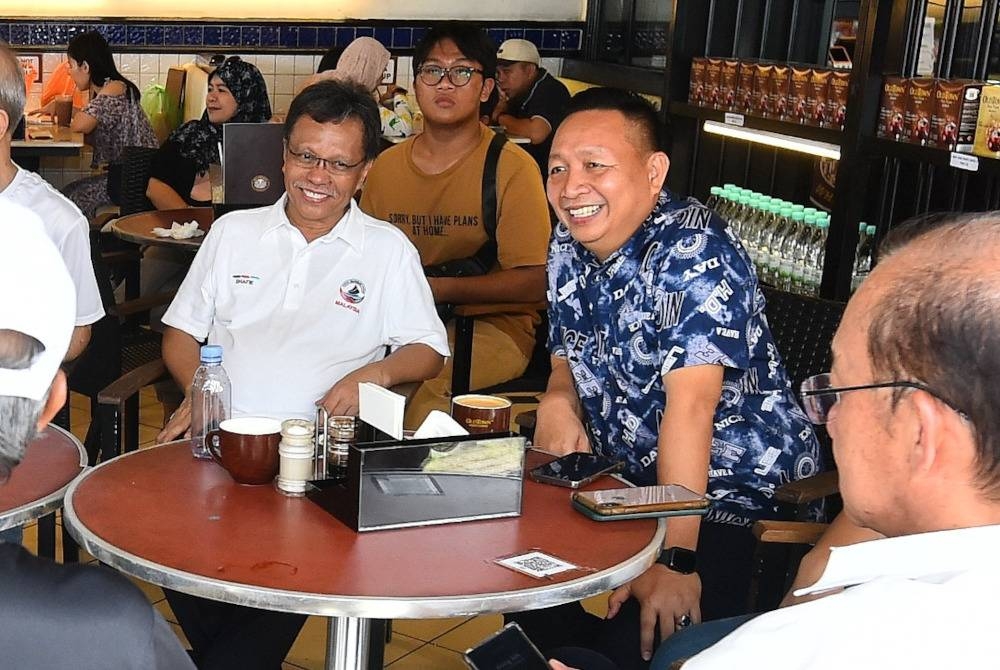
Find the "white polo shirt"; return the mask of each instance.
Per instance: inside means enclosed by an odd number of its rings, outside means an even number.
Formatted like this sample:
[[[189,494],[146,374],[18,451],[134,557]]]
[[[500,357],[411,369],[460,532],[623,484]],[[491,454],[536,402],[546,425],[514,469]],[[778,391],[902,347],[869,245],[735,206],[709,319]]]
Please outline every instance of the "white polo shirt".
[[[0,193],[0,197],[6,198],[34,212],[42,220],[45,231],[61,254],[76,288],[77,294],[76,326],[90,325],[105,315],[94,273],[90,250],[89,225],[87,219],[76,206],[37,174],[18,167],[12,182]]]
[[[288,418],[314,418],[316,402],[343,376],[384,356],[385,349],[421,342],[447,357],[449,351],[444,327],[437,315],[416,249],[397,228],[364,214],[352,200],[349,211],[328,234],[309,243],[289,221],[284,211],[286,196],[270,207],[232,212],[216,220],[162,322],[223,348],[223,363],[233,383],[233,413]]]
[[[1000,524],[893,537],[833,549],[826,569],[817,584],[795,592],[798,596],[846,586],[843,592],[760,615],[682,665],[685,670],[729,670],[733,668],[766,668],[770,670],[916,669],[937,670],[941,668],[996,668],[999,662],[995,645],[997,603],[1000,598],[1000,571],[996,568],[1000,549]]]

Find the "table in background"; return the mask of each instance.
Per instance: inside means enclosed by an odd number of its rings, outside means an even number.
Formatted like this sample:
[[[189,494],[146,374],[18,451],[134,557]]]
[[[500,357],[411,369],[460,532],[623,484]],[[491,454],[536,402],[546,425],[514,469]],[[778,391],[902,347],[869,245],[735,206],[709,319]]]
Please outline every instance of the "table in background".
[[[207,233],[214,219],[214,210],[210,207],[192,207],[167,210],[155,210],[131,214],[118,218],[111,223],[111,232],[121,239],[140,245],[149,245],[164,246],[196,252],[204,238],[204,235],[187,239],[175,239],[171,237],[159,237],[152,232],[155,227],[170,229],[173,223],[186,223],[193,220],[197,221],[200,230]]]
[[[11,151],[12,159],[25,169],[38,172],[41,157],[50,156],[58,156],[62,157],[79,156],[84,144],[84,137],[82,133],[72,131],[67,127],[48,125],[28,124],[26,139],[13,140],[11,144]],[[38,139],[31,136],[46,132],[52,135],[52,139]]]
[[[55,524],[53,512],[61,506],[68,486],[87,467],[87,454],[82,444],[70,433],[55,425],[51,425],[26,447],[25,456],[6,482],[0,485],[0,530],[19,526],[35,519],[40,519],[38,533],[38,554],[54,559],[55,549]]]
[[[576,601],[613,588],[639,575],[654,562],[664,539],[665,523],[650,520],[597,523],[572,510],[567,489],[525,481],[521,517],[361,533],[354,532],[307,499],[286,497],[270,486],[240,486],[216,463],[192,459],[187,442],[177,442],[125,455],[99,465],[75,482],[66,496],[64,522],[83,547],[101,561],[153,584],[207,598],[255,607],[329,617],[327,669],[365,668],[371,619],[452,617],[541,608]],[[495,564],[493,559],[537,549],[585,568],[538,580]],[[549,457],[531,452],[529,467]],[[597,488],[620,485],[610,478]]]

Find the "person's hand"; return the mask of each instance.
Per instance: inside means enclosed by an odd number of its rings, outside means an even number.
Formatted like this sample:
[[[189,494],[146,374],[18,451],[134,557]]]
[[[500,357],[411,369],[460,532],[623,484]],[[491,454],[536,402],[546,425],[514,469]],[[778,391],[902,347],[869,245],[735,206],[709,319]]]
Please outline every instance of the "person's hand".
[[[549,659],[549,665],[552,670],[577,670],[577,669],[566,665],[555,659]]]
[[[159,444],[177,439],[179,437],[190,438],[191,434],[191,403],[190,398],[186,396],[179,406],[168,419],[165,425],[154,441]]]
[[[35,116],[44,114],[48,114],[50,115],[54,114],[54,109],[55,101],[53,100],[44,106],[37,108],[26,113],[27,116]]]
[[[607,618],[614,618],[628,597],[635,597],[640,605],[640,652],[643,659],[647,661],[652,658],[655,628],[658,622],[661,640],[675,632],[677,622],[683,615],[689,615],[692,623],[701,623],[700,607],[701,581],[697,573],[686,575],[673,571],[662,565],[656,564],[631,582],[615,590],[609,597]]]
[[[388,386],[379,373],[379,369],[376,364],[371,364],[347,375],[340,380],[317,402],[318,406],[324,407],[330,416],[357,416],[359,411],[359,384],[363,382],[370,382],[383,386]]]
[[[562,456],[574,452],[588,452],[592,450],[584,425],[569,403],[557,396],[542,399],[537,411],[536,426],[533,441],[534,445],[548,452]]]

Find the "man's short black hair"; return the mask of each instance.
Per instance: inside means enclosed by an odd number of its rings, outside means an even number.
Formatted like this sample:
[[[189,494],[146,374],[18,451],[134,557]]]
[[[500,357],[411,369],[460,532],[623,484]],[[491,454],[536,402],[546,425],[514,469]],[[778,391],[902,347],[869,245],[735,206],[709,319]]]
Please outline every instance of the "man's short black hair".
[[[430,51],[440,42],[446,39],[452,40],[465,58],[478,62],[483,70],[485,79],[495,77],[497,60],[496,55],[497,47],[482,28],[473,23],[456,21],[437,24],[428,31],[415,48],[413,60],[413,66],[414,70],[418,69],[427,58]]]
[[[636,131],[632,136],[642,144],[641,148],[649,152],[666,150],[666,130],[656,110],[649,101],[637,93],[623,89],[602,87],[594,87],[580,92],[571,98],[566,109],[566,118],[575,113],[587,111],[616,111],[622,114]]]
[[[354,83],[326,80],[307,87],[292,100],[284,125],[284,137],[287,142],[296,123],[301,116],[306,116],[319,123],[333,122],[339,124],[351,118],[361,121],[363,132],[363,145],[366,161],[374,160],[378,154],[381,134],[381,122],[380,113],[371,93]]]

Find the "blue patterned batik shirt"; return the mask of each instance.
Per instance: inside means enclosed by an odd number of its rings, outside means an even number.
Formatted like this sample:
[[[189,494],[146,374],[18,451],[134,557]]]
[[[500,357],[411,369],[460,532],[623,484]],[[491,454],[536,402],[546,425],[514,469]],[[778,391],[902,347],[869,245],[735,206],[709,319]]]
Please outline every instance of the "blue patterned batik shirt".
[[[547,262],[551,352],[568,360],[595,451],[625,463],[625,476],[637,485],[656,484],[657,437],[666,402],[663,376],[678,368],[709,364],[725,367],[721,400],[715,412],[708,489],[712,505],[707,520],[742,525],[774,515],[773,491],[782,483],[816,474],[821,466],[818,443],[807,418],[797,404],[764,316],[764,302],[751,261],[724,221],[695,200],[678,200],[664,189],[652,214],[626,243],[603,263],[571,237],[564,223],[555,228]]]

